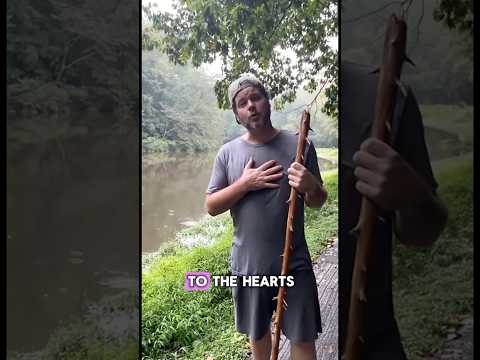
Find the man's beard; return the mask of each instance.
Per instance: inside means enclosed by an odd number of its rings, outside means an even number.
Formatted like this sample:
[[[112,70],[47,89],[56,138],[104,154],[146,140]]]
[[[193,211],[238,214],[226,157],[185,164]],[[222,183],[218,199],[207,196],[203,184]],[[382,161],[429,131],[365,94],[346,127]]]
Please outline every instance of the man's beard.
[[[247,122],[242,124],[248,131],[262,129],[268,127],[269,124],[270,126],[269,118],[270,120],[270,110],[267,110],[267,111],[262,117],[261,114],[257,114],[258,118],[252,123],[251,119]]]

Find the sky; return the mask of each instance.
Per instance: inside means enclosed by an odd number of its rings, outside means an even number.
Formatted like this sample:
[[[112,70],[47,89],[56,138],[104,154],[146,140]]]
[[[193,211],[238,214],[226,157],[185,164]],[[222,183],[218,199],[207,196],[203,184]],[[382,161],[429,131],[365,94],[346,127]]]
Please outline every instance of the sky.
[[[215,78],[217,77],[221,77],[222,74],[221,65],[222,64],[220,59],[216,59],[212,64],[202,64],[201,69],[206,72],[210,76]],[[159,11],[170,12],[174,11],[172,6],[173,0],[142,0],[142,4],[146,4],[150,3],[156,5],[156,9]]]
[[[158,10],[163,11],[173,12],[172,3],[174,2],[171,0],[142,0],[142,4],[148,5],[146,4],[151,3],[155,5],[156,5]]]
[[[155,5],[158,11],[173,12],[172,4],[175,0],[142,0],[142,4],[146,5],[149,3]],[[204,71],[209,75],[213,77],[221,76],[221,61],[222,60],[218,59],[211,64],[205,64],[201,66]],[[332,48],[338,49],[338,41],[337,37],[331,39],[329,43]],[[290,57],[295,62],[295,56],[293,52],[286,50],[288,51],[283,52]]]

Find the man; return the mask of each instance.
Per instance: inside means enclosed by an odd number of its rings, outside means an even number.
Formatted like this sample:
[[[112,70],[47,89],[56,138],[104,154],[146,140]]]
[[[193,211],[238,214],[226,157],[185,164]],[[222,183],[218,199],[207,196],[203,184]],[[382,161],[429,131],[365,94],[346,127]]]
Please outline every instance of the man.
[[[340,187],[339,298],[340,311],[339,318],[340,342],[342,353],[346,335],[356,237],[349,232],[358,222],[362,194],[377,204],[385,220],[377,223],[372,264],[368,271],[368,286],[367,290],[365,352],[362,358],[368,360],[377,359],[406,360],[394,314],[392,296],[392,230],[401,243],[417,246],[428,246],[436,240],[446,224],[447,210],[436,195],[437,184],[433,175],[425,142],[422,120],[417,104],[410,90],[398,91],[397,101],[392,128],[392,146],[369,137],[372,122],[378,78],[370,67],[344,62],[341,67],[340,134],[342,163]]]
[[[267,91],[257,78],[251,75],[245,75],[232,83],[228,89],[229,100],[238,123],[245,127],[247,131],[244,135],[222,146],[216,158],[206,197],[206,207],[209,214],[213,216],[230,210],[234,225],[234,233],[231,257],[231,272],[236,275],[281,275],[281,256],[284,244],[290,187],[294,187],[303,197],[308,207],[321,207],[327,198],[319,171],[314,145],[308,146],[304,154],[305,166],[294,162],[298,137],[293,134],[273,128],[270,117],[271,108]],[[321,330],[320,312],[316,283],[304,234],[304,213],[303,202],[298,202],[295,216],[293,248],[289,263],[289,274],[294,276],[295,287],[287,288],[286,301],[288,306],[281,325],[284,333],[291,343],[291,353],[294,360],[315,360],[315,340]],[[232,289],[235,306],[235,319],[237,330],[248,335],[255,360],[269,360],[271,351],[271,318],[276,305],[274,298],[279,290],[275,287],[238,287]]]

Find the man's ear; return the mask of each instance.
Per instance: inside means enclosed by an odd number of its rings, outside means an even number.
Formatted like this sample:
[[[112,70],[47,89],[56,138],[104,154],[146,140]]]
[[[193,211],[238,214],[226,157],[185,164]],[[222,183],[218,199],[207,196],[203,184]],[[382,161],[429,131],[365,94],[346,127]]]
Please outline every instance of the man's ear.
[[[238,119],[236,109],[235,107],[232,109],[235,117],[235,119],[237,123],[237,124],[241,125],[241,124]]]

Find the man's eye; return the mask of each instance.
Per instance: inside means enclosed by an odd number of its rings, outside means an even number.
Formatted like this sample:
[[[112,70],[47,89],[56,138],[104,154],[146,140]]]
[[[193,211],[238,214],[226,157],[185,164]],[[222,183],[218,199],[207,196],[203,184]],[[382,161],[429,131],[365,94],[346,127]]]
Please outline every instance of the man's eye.
[[[247,102],[239,102],[238,105],[239,107],[243,107],[246,103]]]

